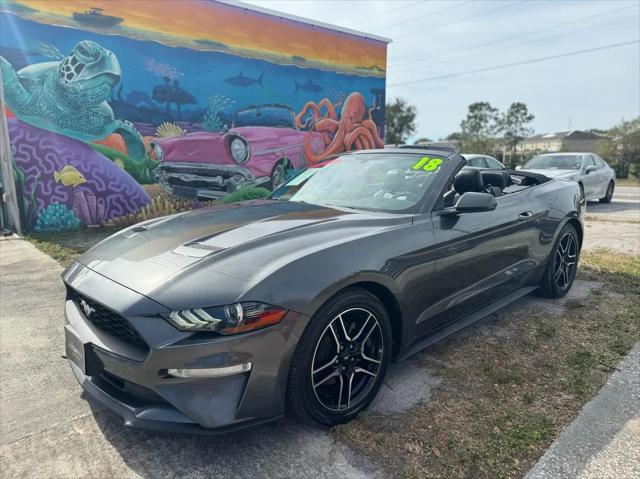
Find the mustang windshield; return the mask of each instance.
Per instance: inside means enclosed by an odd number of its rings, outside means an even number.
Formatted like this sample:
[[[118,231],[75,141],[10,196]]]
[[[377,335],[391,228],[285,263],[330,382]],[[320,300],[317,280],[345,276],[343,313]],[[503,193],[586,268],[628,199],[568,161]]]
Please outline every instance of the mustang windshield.
[[[581,168],[581,157],[578,155],[564,155],[560,154],[558,155],[541,155],[535,157],[524,165],[524,169],[552,169],[556,170],[563,169],[572,169],[576,170]]]
[[[405,210],[416,204],[424,195],[445,162],[445,158],[438,156],[426,156],[417,154],[377,153],[369,154],[347,155],[340,157],[321,168],[312,168],[304,171],[274,192],[272,198],[282,200],[303,202],[321,205],[374,210],[399,211]]]

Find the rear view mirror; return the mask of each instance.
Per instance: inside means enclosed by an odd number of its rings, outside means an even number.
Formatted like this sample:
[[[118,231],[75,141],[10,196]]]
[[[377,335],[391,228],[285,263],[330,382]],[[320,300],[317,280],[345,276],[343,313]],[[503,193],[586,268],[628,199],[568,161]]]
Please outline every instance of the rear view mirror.
[[[597,167],[593,165],[590,165],[585,168],[585,174],[588,174],[592,172],[597,170],[598,169]]]
[[[489,211],[495,210],[497,203],[495,197],[489,193],[475,192],[466,192],[458,200],[454,207],[447,208],[441,212],[441,216],[449,216],[466,213]]]

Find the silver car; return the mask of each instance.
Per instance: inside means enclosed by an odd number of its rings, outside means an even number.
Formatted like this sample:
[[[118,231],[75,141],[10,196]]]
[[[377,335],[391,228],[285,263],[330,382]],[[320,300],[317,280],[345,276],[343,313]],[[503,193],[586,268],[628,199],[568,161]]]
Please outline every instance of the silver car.
[[[536,156],[524,165],[522,169],[542,174],[548,177],[574,180],[578,182],[584,198],[588,201],[598,200],[603,203],[609,203],[612,198],[615,186],[615,172],[602,158],[593,153],[563,153],[543,154]]]
[[[467,166],[476,168],[485,169],[502,170],[506,167],[499,161],[491,156],[479,154],[464,154],[460,156],[463,156],[467,161]]]

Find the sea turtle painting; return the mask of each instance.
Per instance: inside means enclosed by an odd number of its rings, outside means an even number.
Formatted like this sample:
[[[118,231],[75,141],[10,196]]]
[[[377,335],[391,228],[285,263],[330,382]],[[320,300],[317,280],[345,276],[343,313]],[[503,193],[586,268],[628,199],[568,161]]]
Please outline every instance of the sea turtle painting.
[[[33,64],[16,71],[4,57],[0,56],[0,64],[4,85],[4,94],[7,105],[16,116],[23,121],[32,125],[86,142],[102,139],[113,133],[118,133],[123,137],[127,145],[129,155],[138,160],[145,156],[145,146],[142,138],[131,122],[115,118],[112,108],[106,101],[115,85],[120,81],[121,69],[115,54],[95,42],[86,40],[77,43],[70,53],[60,61],[45,62]]]

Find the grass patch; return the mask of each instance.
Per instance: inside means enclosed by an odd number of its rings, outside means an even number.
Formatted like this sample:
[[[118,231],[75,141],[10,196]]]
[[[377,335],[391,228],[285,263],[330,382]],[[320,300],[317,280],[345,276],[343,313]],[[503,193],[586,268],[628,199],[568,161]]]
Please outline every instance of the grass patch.
[[[257,199],[263,199],[270,195],[270,191],[265,188],[261,187],[245,187],[236,191],[225,196],[225,197],[218,201],[219,204],[227,204],[242,201],[252,200]]]
[[[64,267],[69,266],[74,260],[88,249],[103,239],[118,231],[121,228],[113,227],[107,227],[92,229],[87,228],[68,232],[42,235],[34,234],[24,237],[39,249],[53,258]]]
[[[486,336],[475,334],[448,339],[432,347],[423,361],[425,369],[437,370],[442,381],[430,400],[399,416],[370,418],[366,415],[340,428],[335,436],[355,450],[381,461],[392,476],[407,478],[506,478],[523,477],[563,428],[574,418],[586,401],[593,397],[606,381],[612,370],[640,337],[640,258],[598,251],[582,253],[579,279],[604,282],[599,292],[579,301],[566,300],[561,314],[555,315],[536,303],[504,309],[498,324],[508,332],[496,341],[488,342]]]
[[[616,179],[616,186],[629,187],[639,187],[640,185],[640,178],[630,175],[626,178],[620,178]]]

